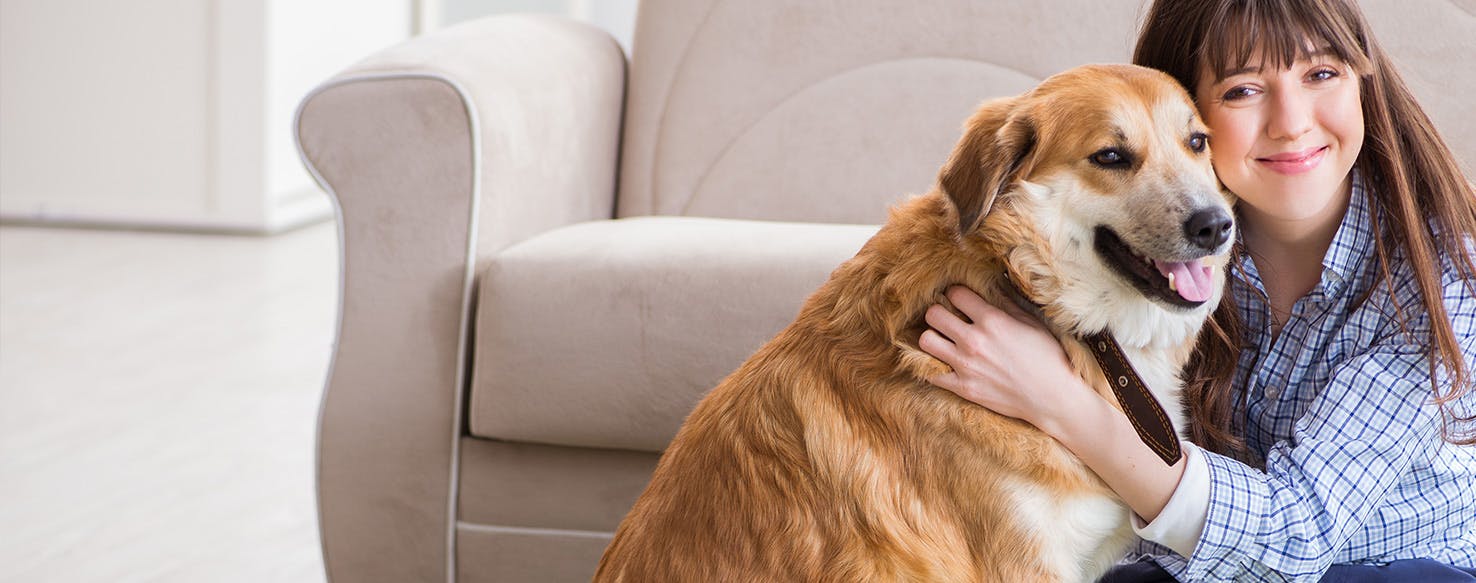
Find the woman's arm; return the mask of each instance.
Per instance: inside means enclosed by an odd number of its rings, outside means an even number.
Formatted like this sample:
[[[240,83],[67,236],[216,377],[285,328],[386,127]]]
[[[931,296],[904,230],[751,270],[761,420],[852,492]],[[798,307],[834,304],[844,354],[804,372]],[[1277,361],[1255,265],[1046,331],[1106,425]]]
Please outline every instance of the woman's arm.
[[[1210,486],[1199,490],[1206,508],[1201,534],[1182,575],[1192,580],[1256,578],[1316,580],[1333,562],[1396,556],[1429,545],[1459,544],[1475,505],[1467,493],[1475,460],[1467,448],[1452,448],[1440,442],[1438,412],[1431,403],[1427,348],[1407,343],[1408,338],[1418,338],[1421,326],[1415,325],[1411,335],[1396,334],[1333,363],[1324,385],[1304,396],[1289,440],[1278,443],[1266,454],[1264,471],[1210,452],[1197,452]],[[921,347],[956,369],[933,380],[936,384],[993,410],[1033,423],[1075,452],[1143,518],[1154,519],[1171,493],[1177,506],[1180,492],[1175,490],[1180,468],[1164,468],[1121,422],[1102,417],[1100,399],[1076,378],[1054,338],[1028,317],[992,308],[970,291],[954,289],[948,297],[974,323],[968,323],[935,306],[926,317],[934,330],[922,339]],[[1476,352],[1476,298],[1459,289],[1445,300],[1468,353]],[[1369,316],[1382,302],[1369,300],[1355,317]]]
[[[972,321],[972,325],[937,304],[927,311],[926,320],[932,329],[923,334],[919,347],[952,367],[955,371],[930,379],[933,383],[1000,414],[1025,420],[1058,440],[1098,474],[1144,522],[1152,522],[1169,502],[1185,470],[1185,457],[1169,467],[1141,440],[1125,416],[1087,386],[1071,367],[1061,346],[1041,323],[1010,305],[1004,310],[992,306],[966,287],[949,288],[947,298]]]
[[[1468,501],[1441,508],[1428,502],[1449,499],[1452,475],[1437,476],[1442,470],[1422,479],[1428,482],[1398,489],[1418,462],[1427,474],[1440,465],[1431,458],[1442,454],[1438,414],[1430,404],[1429,381],[1425,351],[1387,345],[1344,362],[1294,426],[1292,438],[1276,443],[1266,455],[1264,471],[1214,453],[1205,453],[1213,485],[1204,534],[1187,568],[1190,578],[1226,577],[1316,580],[1335,562],[1386,558],[1419,546],[1437,542],[1432,536],[1454,524],[1450,514],[1465,516],[1471,512]]]

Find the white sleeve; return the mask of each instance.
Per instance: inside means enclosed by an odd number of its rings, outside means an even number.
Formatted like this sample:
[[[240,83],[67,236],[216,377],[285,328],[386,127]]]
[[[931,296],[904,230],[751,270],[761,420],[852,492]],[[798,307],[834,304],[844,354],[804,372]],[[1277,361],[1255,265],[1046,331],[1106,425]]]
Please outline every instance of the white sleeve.
[[[1210,481],[1209,469],[1198,447],[1188,442],[1182,443],[1187,462],[1184,474],[1167,504],[1152,523],[1146,524],[1136,514],[1132,513],[1132,526],[1138,536],[1166,547],[1185,557],[1190,557],[1196,547],[1205,525],[1209,509]]]

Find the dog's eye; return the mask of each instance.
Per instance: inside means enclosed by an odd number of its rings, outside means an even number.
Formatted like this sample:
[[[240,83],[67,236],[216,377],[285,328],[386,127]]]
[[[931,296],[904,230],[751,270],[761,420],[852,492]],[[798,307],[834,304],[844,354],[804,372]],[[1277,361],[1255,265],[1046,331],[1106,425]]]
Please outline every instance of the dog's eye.
[[[1195,133],[1189,138],[1188,145],[1191,150],[1196,153],[1200,153],[1204,151],[1207,145],[1208,136],[1202,133]]]
[[[1106,148],[1096,152],[1088,158],[1095,165],[1105,168],[1119,169],[1129,165],[1129,160],[1126,154],[1120,150],[1115,148]]]

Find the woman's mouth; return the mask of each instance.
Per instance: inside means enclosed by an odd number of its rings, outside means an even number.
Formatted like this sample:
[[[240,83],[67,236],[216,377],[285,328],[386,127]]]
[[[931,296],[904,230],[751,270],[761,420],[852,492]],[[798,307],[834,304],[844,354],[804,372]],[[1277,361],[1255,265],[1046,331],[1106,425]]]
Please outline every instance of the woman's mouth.
[[[1293,175],[1304,173],[1313,170],[1320,164],[1329,148],[1328,146],[1321,146],[1294,152],[1281,153],[1270,156],[1256,158],[1256,161],[1271,170],[1282,174]]]

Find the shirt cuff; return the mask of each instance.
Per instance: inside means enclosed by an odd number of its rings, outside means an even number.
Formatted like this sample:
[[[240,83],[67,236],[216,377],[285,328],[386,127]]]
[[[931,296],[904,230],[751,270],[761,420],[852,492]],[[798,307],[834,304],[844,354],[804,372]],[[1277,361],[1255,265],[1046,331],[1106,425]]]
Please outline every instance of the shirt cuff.
[[[1139,537],[1159,544],[1170,549],[1184,557],[1190,557],[1197,545],[1205,526],[1209,510],[1210,482],[1210,471],[1201,451],[1191,443],[1183,442],[1186,459],[1185,471],[1170,499],[1152,523],[1145,524],[1134,512],[1131,517],[1133,529]]]

